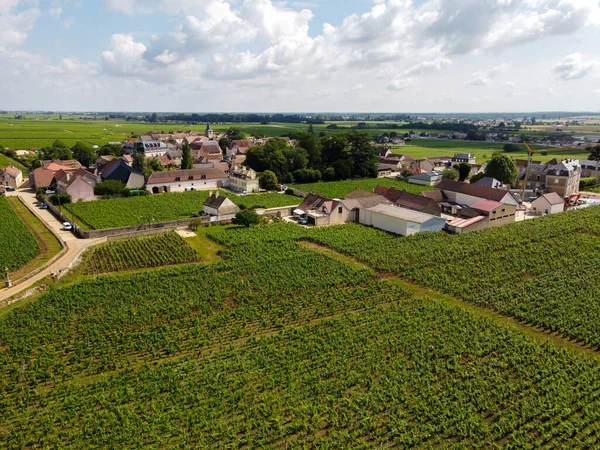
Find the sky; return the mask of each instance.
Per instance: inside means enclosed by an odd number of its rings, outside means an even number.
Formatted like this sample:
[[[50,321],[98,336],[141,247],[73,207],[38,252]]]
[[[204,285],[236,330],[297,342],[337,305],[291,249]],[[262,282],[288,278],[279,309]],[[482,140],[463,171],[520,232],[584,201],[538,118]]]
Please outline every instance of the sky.
[[[0,110],[199,112],[455,112],[600,111],[600,0],[195,0],[0,0]]]

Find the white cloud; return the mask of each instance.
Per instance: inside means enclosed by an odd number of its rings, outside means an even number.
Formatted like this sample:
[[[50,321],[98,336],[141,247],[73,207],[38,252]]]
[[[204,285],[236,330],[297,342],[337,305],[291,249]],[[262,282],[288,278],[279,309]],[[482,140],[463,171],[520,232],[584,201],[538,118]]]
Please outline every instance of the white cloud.
[[[135,42],[133,35],[116,34],[111,37],[110,49],[103,52],[101,56],[102,66],[107,73],[115,75],[136,76],[143,78],[144,62],[142,57],[147,49],[143,43]]]
[[[102,0],[106,9],[131,16],[126,26],[111,37],[103,52],[98,55],[79,55],[79,61],[61,54],[59,48],[40,63],[39,73],[54,73],[86,86],[104,83],[148,93],[181,94],[187,102],[190,93],[214,93],[220,107],[227,108],[222,91],[233,92],[253,109],[266,107],[271,100],[278,109],[310,108],[319,104],[313,97],[309,103],[301,103],[315,92],[328,92],[333,109],[338,105],[354,109],[379,105],[387,90],[402,91],[403,104],[434,110],[436,103],[451,100],[460,106],[468,105],[461,98],[473,98],[465,86],[488,86],[485,92],[491,102],[513,96],[519,100],[533,94],[523,88],[516,96],[517,87],[539,74],[541,86],[552,86],[552,78],[568,80],[583,78],[594,71],[595,63],[585,57],[565,59],[554,68],[540,60],[541,71],[535,70],[536,52],[552,36],[571,36],[550,42],[557,52],[580,44],[580,52],[595,53],[587,27],[600,25],[600,8],[597,0],[374,0],[364,13],[335,18],[335,25],[323,23],[319,31],[313,26],[324,1],[232,0]],[[0,47],[12,48],[25,42],[39,15],[37,0],[0,0]],[[51,0],[46,2],[47,19],[56,18],[67,30],[73,26],[66,6],[81,0]],[[518,70],[511,71],[511,81],[506,81],[509,64],[503,63],[502,53],[524,44],[532,46],[521,52],[511,52],[511,58]],[[23,70],[27,57],[13,55],[2,57],[11,73]],[[543,88],[537,88],[537,98],[545,98]],[[99,33],[85,38],[98,40]],[[362,94],[347,96],[348,91]],[[529,53],[528,60],[521,53]]]
[[[53,7],[48,10],[48,15],[54,19],[57,19],[61,17],[63,11],[62,7],[56,6],[57,7]]]
[[[592,72],[600,63],[594,60],[590,60],[580,53],[573,53],[573,54],[566,56],[561,62],[554,66],[553,71],[559,79],[566,80],[573,80],[582,78]]]
[[[414,86],[416,82],[414,78],[401,78],[399,79],[391,80],[388,84],[387,86],[388,90],[396,91],[400,91],[408,88]]]
[[[63,28],[68,31],[71,30],[72,26],[73,26],[74,22],[73,18],[69,17],[64,20],[62,24]]]
[[[0,47],[11,47],[21,45],[27,40],[29,31],[31,31],[36,21],[40,17],[41,13],[37,6],[37,2],[32,2],[24,0],[0,0]]]
[[[434,60],[430,61],[424,61],[416,65],[411,67],[402,73],[406,76],[421,75],[427,73],[439,71],[450,66],[453,62],[449,59],[440,57]]]
[[[491,84],[493,79],[510,67],[510,64],[504,63],[489,69],[478,71],[472,74],[472,78],[466,82],[466,86],[482,86]]]

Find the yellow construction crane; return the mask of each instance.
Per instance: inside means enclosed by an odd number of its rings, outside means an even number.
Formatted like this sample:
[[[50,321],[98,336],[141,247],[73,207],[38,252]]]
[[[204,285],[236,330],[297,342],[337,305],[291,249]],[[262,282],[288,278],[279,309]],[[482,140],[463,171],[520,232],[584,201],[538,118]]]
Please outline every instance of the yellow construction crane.
[[[524,200],[524,194],[525,188],[527,184],[529,172],[529,168],[532,162],[533,154],[540,154],[545,155],[550,152],[572,152],[589,148],[599,145],[597,144],[587,144],[579,146],[557,147],[555,148],[553,147],[540,150],[535,150],[531,149],[527,142],[523,141],[524,144],[528,152],[528,156],[526,170],[525,174],[520,191],[521,200]]]

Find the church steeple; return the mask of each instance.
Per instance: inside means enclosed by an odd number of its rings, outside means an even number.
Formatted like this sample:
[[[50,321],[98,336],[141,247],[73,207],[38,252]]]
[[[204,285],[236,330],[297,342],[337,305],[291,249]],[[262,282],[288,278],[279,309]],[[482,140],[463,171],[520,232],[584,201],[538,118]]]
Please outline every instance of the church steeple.
[[[207,128],[206,126],[205,136],[211,139],[214,137],[214,133],[210,125],[210,122],[207,122]]]

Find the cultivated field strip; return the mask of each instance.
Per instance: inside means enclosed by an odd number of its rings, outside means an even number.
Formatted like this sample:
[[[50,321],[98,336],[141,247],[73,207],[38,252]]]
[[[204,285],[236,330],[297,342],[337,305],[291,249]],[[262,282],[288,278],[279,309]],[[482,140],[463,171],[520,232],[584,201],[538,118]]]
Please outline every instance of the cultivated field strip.
[[[314,230],[307,234],[308,238],[367,264],[379,271],[391,273],[420,285],[425,286],[518,319],[600,349],[600,303],[598,299],[598,279],[600,275],[600,208],[585,209],[459,236],[426,233],[406,238],[398,237],[376,230],[353,224]]]
[[[7,268],[12,271],[26,264],[39,254],[41,249],[37,241],[32,233],[13,210],[6,198],[0,197],[0,273],[4,275],[4,269]]]
[[[76,216],[76,221],[82,221],[92,229],[104,229],[109,228],[142,225],[188,218],[199,215],[203,210],[203,206],[209,195],[209,191],[191,191],[180,193],[171,193],[156,195],[108,199],[86,202],[79,202],[70,204],[64,207]],[[221,190],[220,193],[228,197],[241,207],[251,208],[260,207],[269,208],[298,205],[302,199],[294,196],[274,193],[258,194],[241,197]]]
[[[195,250],[189,246],[185,240],[175,232],[165,233],[165,234],[131,238],[110,242],[94,247],[86,257],[82,272],[87,275],[95,275],[107,273],[189,263],[197,262],[199,257]]]
[[[0,438],[1,448],[153,447],[210,448],[491,448],[594,448],[599,446],[600,374],[597,360],[527,338],[518,331],[434,299],[419,299],[368,269],[356,269],[296,243],[307,239],[341,249],[358,248],[355,257],[376,268],[362,252],[368,247],[381,266],[388,256],[396,264],[410,257],[399,243],[419,249],[431,237],[420,237],[418,244],[367,229],[353,240],[354,227],[345,226],[311,230],[289,224],[276,224],[249,229],[235,228],[209,230],[207,234],[224,246],[223,261],[210,266],[195,264],[131,274],[106,275],[51,290],[0,319],[0,410],[4,412]],[[516,251],[530,231],[516,229],[513,249],[468,237],[499,257]],[[572,234],[581,237],[595,227],[588,213],[575,212]],[[546,230],[553,221],[542,219],[536,236],[552,250],[557,234]],[[532,270],[518,279],[526,283],[537,279],[550,283],[545,272]],[[432,262],[417,252],[419,264],[428,272]],[[451,272],[460,259],[443,268]],[[387,265],[385,272],[399,272]],[[511,265],[520,259],[508,257]]]

